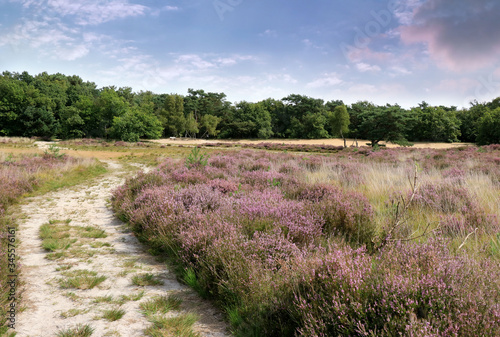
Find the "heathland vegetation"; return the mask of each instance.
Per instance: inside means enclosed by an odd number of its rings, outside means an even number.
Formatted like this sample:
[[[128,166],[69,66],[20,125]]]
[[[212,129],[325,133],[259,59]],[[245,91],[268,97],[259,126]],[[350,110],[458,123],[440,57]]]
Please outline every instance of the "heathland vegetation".
[[[136,141],[140,138],[176,137],[180,136],[220,138],[329,138],[333,137],[367,139],[374,145],[382,141],[396,142],[405,145],[417,141],[446,142],[476,142],[481,145],[500,143],[500,98],[487,102],[472,102],[469,108],[459,110],[455,107],[431,106],[424,102],[411,109],[405,109],[397,105],[378,106],[367,101],[362,101],[349,105],[340,100],[325,101],[302,95],[292,94],[279,100],[269,99],[254,103],[244,101],[233,104],[227,101],[225,93],[214,93],[190,89],[187,95],[173,94],[158,94],[148,91],[134,92],[128,87],[117,88],[113,86],[98,89],[95,83],[86,81],[77,76],[43,73],[33,76],[26,72],[20,73],[4,72],[0,77],[0,135],[65,139],[95,137],[128,141]]]
[[[500,194],[500,146],[492,145],[444,150],[402,148],[392,149],[349,148],[326,155],[296,154],[249,150],[211,150],[210,156],[196,147],[185,160],[166,159],[156,169],[129,179],[114,193],[112,204],[118,216],[131,224],[133,230],[157,252],[168,253],[181,278],[203,296],[213,299],[227,314],[235,336],[500,336],[500,212],[498,205]]]

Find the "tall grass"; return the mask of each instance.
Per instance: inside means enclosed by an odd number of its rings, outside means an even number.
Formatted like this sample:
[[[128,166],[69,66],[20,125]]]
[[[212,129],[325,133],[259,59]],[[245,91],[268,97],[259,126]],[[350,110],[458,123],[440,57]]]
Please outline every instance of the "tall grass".
[[[389,149],[376,151],[369,149],[347,149],[328,156],[303,156],[245,150],[211,155],[206,166],[187,167],[181,162],[167,160],[154,171],[129,180],[114,192],[113,206],[118,215],[129,222],[137,233],[155,247],[169,252],[185,270],[184,280],[204,296],[214,298],[227,313],[237,336],[371,336],[407,335],[412,336],[495,336],[500,334],[500,263],[496,257],[497,235],[500,231],[498,201],[500,197],[500,146],[446,150]],[[417,165],[418,183],[413,200],[406,208],[405,221],[398,222],[398,230],[392,230],[397,200],[409,200],[410,180]],[[388,245],[377,245],[383,239]]]

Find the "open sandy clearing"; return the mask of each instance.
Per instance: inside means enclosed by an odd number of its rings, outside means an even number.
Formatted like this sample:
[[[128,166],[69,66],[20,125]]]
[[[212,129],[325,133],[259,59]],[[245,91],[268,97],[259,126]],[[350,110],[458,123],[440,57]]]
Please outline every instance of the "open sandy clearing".
[[[144,336],[144,330],[152,325],[141,311],[140,305],[159,296],[174,295],[183,302],[179,308],[166,313],[164,317],[173,317],[182,315],[189,311],[197,314],[199,318],[192,328],[202,336],[226,336],[226,324],[222,321],[222,317],[210,304],[199,299],[193,291],[176,281],[175,275],[163,264],[156,261],[114,215],[106,205],[112,190],[124,182],[127,173],[116,162],[108,162],[110,172],[90,183],[32,198],[19,206],[20,220],[19,238],[21,242],[19,251],[22,265],[24,286],[23,301],[26,310],[18,314],[16,321],[17,336],[52,336],[81,324],[87,324],[94,328],[93,336]],[[57,240],[43,241],[40,236],[41,226],[59,235]],[[114,321],[104,318],[107,310],[121,311],[124,316]],[[133,281],[145,276],[151,277],[156,285],[135,285]],[[97,285],[85,283],[92,279]]]
[[[303,145],[320,145],[343,146],[343,139],[290,139],[248,140],[202,139],[178,138],[176,139],[167,139],[151,140],[154,142],[162,144],[181,145],[203,145],[209,143],[217,143],[219,142],[224,143],[247,144],[271,143],[278,144]],[[426,148],[443,149],[475,145],[470,143],[441,143],[415,142],[413,148]],[[366,146],[367,140],[358,140],[358,146]],[[395,147],[401,147],[398,145],[390,143],[388,144],[381,142],[381,144],[386,144],[386,146],[390,148]],[[347,147],[356,143],[353,139],[347,139]]]

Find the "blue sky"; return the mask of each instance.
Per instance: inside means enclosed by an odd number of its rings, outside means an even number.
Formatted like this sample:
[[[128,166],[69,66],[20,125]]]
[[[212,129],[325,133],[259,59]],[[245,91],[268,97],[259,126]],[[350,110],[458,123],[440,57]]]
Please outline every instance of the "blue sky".
[[[149,90],[158,93],[187,93],[187,88],[226,93],[229,101],[256,101],[270,97],[279,99],[293,93],[331,100],[341,99],[348,103],[366,99],[377,104],[398,103],[405,107],[415,106],[424,100],[432,104],[467,106],[470,100],[487,101],[500,95],[500,0],[311,0],[164,0],[0,0],[0,70],[73,74],[94,82],[100,87],[109,85],[130,86],[136,91]]]

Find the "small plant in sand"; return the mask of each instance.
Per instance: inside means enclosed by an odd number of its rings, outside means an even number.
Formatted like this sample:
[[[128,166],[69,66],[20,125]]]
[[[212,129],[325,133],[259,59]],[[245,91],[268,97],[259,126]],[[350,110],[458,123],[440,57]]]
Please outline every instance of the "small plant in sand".
[[[145,315],[148,316],[154,315],[159,313],[164,314],[172,310],[178,310],[183,301],[178,297],[174,295],[168,296],[162,296],[154,298],[140,304],[140,307]]]
[[[172,336],[195,337],[201,336],[193,331],[193,327],[194,323],[198,320],[198,316],[192,313],[184,314],[168,318],[162,317],[155,317],[150,320],[154,324],[143,332],[148,336],[154,337],[158,336]]]
[[[92,335],[94,331],[94,328],[87,324],[86,325],[82,325],[80,324],[73,328],[69,328],[64,330],[60,330],[56,335],[58,337],[88,337]]]
[[[113,309],[105,310],[104,309],[102,318],[107,320],[111,322],[121,319],[125,314],[125,311],[122,309],[115,308]]]
[[[81,232],[80,236],[84,238],[104,238],[108,237],[104,230],[101,229],[93,226],[88,226],[84,227],[79,227],[80,232]]]
[[[162,285],[163,283],[158,277],[152,274],[148,273],[144,274],[134,275],[132,278],[132,282],[134,285],[141,286],[149,286]]]
[[[93,271],[83,270],[76,270],[63,273],[66,278],[62,278],[58,280],[59,284],[63,288],[92,289],[98,285],[106,280],[106,276],[97,276],[97,273]]]

